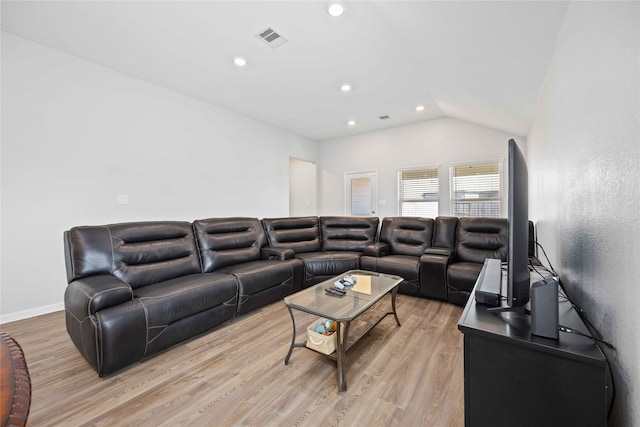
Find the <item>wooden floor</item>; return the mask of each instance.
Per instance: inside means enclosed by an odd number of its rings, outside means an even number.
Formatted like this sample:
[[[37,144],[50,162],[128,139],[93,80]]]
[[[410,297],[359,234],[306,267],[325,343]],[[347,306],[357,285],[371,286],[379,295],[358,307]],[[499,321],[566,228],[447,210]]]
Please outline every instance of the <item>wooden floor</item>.
[[[399,294],[397,303],[401,327],[396,326],[393,316],[387,317],[347,353],[347,391],[338,393],[335,362],[324,356],[303,348],[295,348],[288,367],[283,364],[291,339],[291,319],[283,303],[279,302],[230,321],[208,333],[184,343],[106,378],[99,378],[77,351],[66,333],[63,311],[7,324],[0,327],[19,342],[25,354],[32,381],[32,403],[28,425],[33,426],[184,426],[462,426],[464,422],[462,333],[456,330],[462,307]],[[299,312],[296,316],[298,324],[306,325],[315,319]]]

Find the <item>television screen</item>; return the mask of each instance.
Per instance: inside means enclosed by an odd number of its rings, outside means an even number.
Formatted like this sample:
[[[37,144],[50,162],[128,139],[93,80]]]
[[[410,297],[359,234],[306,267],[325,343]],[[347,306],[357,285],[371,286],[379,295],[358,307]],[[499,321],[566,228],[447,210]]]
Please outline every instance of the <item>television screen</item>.
[[[522,307],[529,301],[530,289],[530,275],[528,265],[529,234],[528,225],[528,174],[527,165],[523,154],[515,141],[511,138],[508,143],[509,174],[508,201],[509,240],[508,251],[507,306],[512,307]]]

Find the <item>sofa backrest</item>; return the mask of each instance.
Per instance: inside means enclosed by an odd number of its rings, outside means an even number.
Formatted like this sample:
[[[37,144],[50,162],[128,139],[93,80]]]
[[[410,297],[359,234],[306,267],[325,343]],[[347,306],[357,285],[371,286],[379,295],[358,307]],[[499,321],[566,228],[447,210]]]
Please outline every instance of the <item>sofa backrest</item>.
[[[462,262],[472,262],[482,264],[486,258],[496,258],[506,261],[508,250],[508,221],[504,218],[499,218],[465,217],[458,220],[456,242],[456,260]]]
[[[75,227],[65,232],[65,254],[68,282],[91,275],[112,274],[135,288],[189,274],[201,272],[200,262],[190,222],[166,221],[158,222],[138,222],[97,226],[89,226]]]
[[[264,227],[269,245],[273,247],[279,247],[291,249],[296,253],[316,252],[321,250],[319,220],[317,216],[311,216],[307,217],[277,218],[262,219],[262,223]]]
[[[382,222],[379,239],[380,242],[389,244],[391,254],[402,255],[421,256],[427,248],[431,247],[434,225],[434,220],[430,218],[412,217],[385,217]]]
[[[320,228],[323,251],[352,251],[361,252],[365,246],[375,242],[378,229],[379,221],[379,217],[340,217],[324,216],[320,218]]]
[[[440,216],[435,218],[434,227],[434,234],[432,246],[434,247],[443,248],[454,250],[456,241],[456,234],[458,219],[457,217],[446,217]]]
[[[182,276],[201,272],[201,266],[191,224],[187,222],[138,222],[112,225],[108,226],[112,239],[114,262],[114,269],[112,274],[135,288]]]
[[[260,221],[256,218],[214,218],[194,221],[193,225],[200,253],[204,272],[211,272],[222,267],[260,259],[260,248],[266,245],[266,237]]]

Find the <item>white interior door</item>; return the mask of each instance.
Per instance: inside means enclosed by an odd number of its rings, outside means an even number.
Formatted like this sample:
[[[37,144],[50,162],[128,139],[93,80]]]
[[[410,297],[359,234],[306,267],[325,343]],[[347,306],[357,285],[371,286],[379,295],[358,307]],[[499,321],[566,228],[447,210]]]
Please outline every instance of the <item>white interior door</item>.
[[[289,216],[298,216],[317,215],[317,211],[316,202],[317,198],[316,183],[316,167],[315,163],[295,158],[290,158],[289,200]]]
[[[347,173],[345,176],[345,213],[349,216],[373,216],[377,215],[377,178],[375,172],[366,172],[364,173]]]

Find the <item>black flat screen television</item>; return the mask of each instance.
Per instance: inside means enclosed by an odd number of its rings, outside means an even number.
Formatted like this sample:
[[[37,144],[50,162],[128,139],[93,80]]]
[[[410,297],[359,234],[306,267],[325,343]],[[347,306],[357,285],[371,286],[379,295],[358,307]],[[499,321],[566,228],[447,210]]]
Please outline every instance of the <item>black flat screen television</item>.
[[[530,274],[528,264],[529,237],[528,218],[528,171],[525,159],[515,140],[510,139],[508,143],[509,175],[508,198],[508,226],[509,230],[508,257],[507,306],[513,308],[522,307],[528,303],[530,294]]]
[[[529,301],[530,296],[529,249],[528,204],[528,171],[524,156],[514,140],[510,139],[508,143],[508,236],[507,272],[506,289],[506,305],[488,309],[493,312],[500,312],[515,311],[527,313],[526,305]],[[504,297],[502,285],[503,281],[499,260],[485,260],[476,288],[476,302],[485,303],[490,296]],[[498,275],[496,270],[500,270]]]

